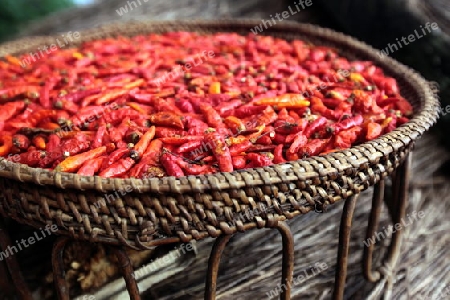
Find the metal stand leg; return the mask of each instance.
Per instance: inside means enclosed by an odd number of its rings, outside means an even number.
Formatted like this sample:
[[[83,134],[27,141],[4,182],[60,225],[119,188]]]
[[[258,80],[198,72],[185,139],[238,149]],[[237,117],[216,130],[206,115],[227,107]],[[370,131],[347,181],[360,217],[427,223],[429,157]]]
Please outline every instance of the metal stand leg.
[[[115,248],[114,251],[119,263],[119,267],[126,283],[127,289],[131,300],[139,300],[141,299],[138,286],[136,281],[133,275],[133,269],[129,258],[124,249]]]
[[[26,283],[20,270],[20,268],[15,255],[12,255],[12,249],[9,249],[10,255],[5,259],[6,265],[19,297],[24,300],[33,300],[32,295]],[[8,251],[8,247],[12,245],[10,238],[5,228],[4,222],[0,218],[0,249],[3,251]]]
[[[374,187],[372,202],[372,207],[370,217],[366,234],[366,241],[370,239],[374,236],[377,229],[380,217],[382,203],[384,196],[385,181],[381,179]],[[371,243],[368,247],[364,247],[363,254],[363,273],[366,280],[373,283],[377,282],[381,278],[381,274],[377,271],[373,271],[372,267],[373,257],[374,244]]]
[[[63,258],[64,251],[66,244],[71,240],[67,237],[59,237],[56,241],[53,246],[52,255],[52,263],[54,282],[55,289],[57,294],[57,298],[60,300],[70,300],[69,290],[67,286],[67,283],[65,279],[65,274]]]
[[[280,296],[280,300],[289,300],[291,292],[291,284],[293,279],[294,261],[294,239],[289,227],[285,222],[279,221],[276,226],[276,227],[282,236],[283,250],[282,277],[281,286],[285,287]],[[211,252],[208,264],[208,268],[206,280],[205,293],[205,300],[215,300],[216,298],[217,280],[220,262],[221,257],[225,248],[232,236],[233,235],[222,235],[217,238]]]
[[[282,279],[281,286],[287,287],[281,291],[280,300],[289,300],[291,292],[291,284],[293,280],[294,262],[294,241],[292,233],[288,225],[284,222],[278,222],[277,228],[281,235],[282,235],[283,251]]]
[[[356,194],[345,201],[340,227],[339,238],[338,256],[336,268],[334,289],[332,299],[335,300],[342,300],[344,295],[345,286],[347,274],[348,260],[348,256],[351,233],[351,228],[353,216],[359,194]]]
[[[400,224],[405,217],[408,196],[409,174],[411,163],[411,153],[405,160],[396,171],[392,179],[393,191],[393,196],[391,200],[384,197],[384,180],[382,180],[375,186],[372,204],[372,209],[366,235],[366,239],[373,238],[378,226],[381,209],[381,204],[383,200],[389,209],[393,225]],[[393,272],[401,251],[401,243],[403,234],[403,230],[396,230],[393,234],[388,251],[382,266],[377,268],[374,272],[372,264],[373,258],[374,244],[364,248],[363,263],[363,270],[366,280],[373,283],[379,282],[384,277],[388,283],[386,294],[391,293],[393,279],[394,275]]]
[[[216,240],[213,246],[208,263],[208,268],[206,280],[205,293],[205,300],[215,300],[216,298],[217,280],[220,262],[223,251],[228,243],[232,236],[233,235],[220,235]]]
[[[404,162],[397,170],[395,180],[393,180],[394,194],[395,209],[392,218],[392,224],[400,224],[405,217],[408,197],[409,179],[409,174],[411,163],[411,155],[408,155]],[[388,295],[391,293],[393,286],[394,269],[396,265],[401,252],[401,245],[403,234],[403,230],[396,230],[393,234],[386,258],[383,265],[379,270],[387,279],[388,284],[386,294]]]

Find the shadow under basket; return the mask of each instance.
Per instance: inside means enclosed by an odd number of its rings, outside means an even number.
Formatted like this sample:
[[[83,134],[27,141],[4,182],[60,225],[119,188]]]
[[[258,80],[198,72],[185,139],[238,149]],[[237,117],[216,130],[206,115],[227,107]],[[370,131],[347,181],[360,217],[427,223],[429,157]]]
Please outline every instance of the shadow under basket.
[[[232,234],[255,228],[277,228],[283,236],[283,283],[292,282],[293,258],[293,237],[284,221],[312,211],[323,210],[326,206],[341,200],[346,200],[342,217],[334,299],[342,299],[345,283],[351,219],[358,194],[375,184],[374,200],[368,231],[375,231],[383,195],[384,179],[394,173],[394,201],[387,204],[394,223],[405,215],[409,154],[415,141],[437,121],[439,106],[436,88],[412,70],[388,57],[380,57],[377,50],[340,33],[306,24],[285,23],[266,29],[262,34],[290,40],[299,39],[318,45],[331,46],[348,59],[371,60],[398,81],[401,93],[414,107],[414,116],[410,121],[391,132],[376,139],[342,151],[262,168],[198,176],[153,178],[149,179],[115,179],[81,176],[32,168],[0,158],[0,214],[36,228],[54,224],[58,226],[57,234],[63,236],[55,243],[53,264],[55,281],[60,299],[68,299],[68,291],[64,289],[64,273],[58,261],[67,239],[75,239],[108,244],[115,248],[122,246],[143,249],[169,243],[184,242],[211,237],[218,238],[211,254],[204,299],[214,299],[218,267],[222,251]],[[82,32],[80,42],[116,36],[126,36],[173,31],[194,31],[207,34],[217,32],[235,32],[246,35],[259,21],[230,21],[208,22],[200,21],[129,23],[114,24]],[[27,53],[44,44],[52,44],[56,37],[35,37],[0,45],[0,55]],[[397,259],[401,236],[401,232],[393,235],[392,246],[384,267],[393,267]],[[366,280],[378,281],[381,275],[371,268],[372,247],[367,247],[365,255]],[[132,299],[139,299],[139,292],[128,268],[124,267],[123,272]],[[16,286],[23,285],[12,257],[6,263]],[[242,211],[261,210],[257,216],[243,220],[237,217]],[[289,299],[290,287],[281,292],[281,299]],[[127,262],[122,251],[118,250],[119,262]],[[26,288],[21,288],[24,299],[28,299]]]

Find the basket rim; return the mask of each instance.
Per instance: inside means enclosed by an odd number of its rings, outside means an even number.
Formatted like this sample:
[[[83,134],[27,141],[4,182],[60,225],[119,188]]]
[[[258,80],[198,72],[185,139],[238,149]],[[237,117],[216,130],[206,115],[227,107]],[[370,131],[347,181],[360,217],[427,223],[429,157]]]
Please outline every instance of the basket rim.
[[[354,38],[330,29],[306,23],[287,22],[281,24],[277,24],[263,31],[263,35],[283,34],[291,33],[309,36],[339,45],[338,50],[349,49],[356,50],[360,56],[372,61],[397,79],[408,74],[406,81],[414,87],[415,92],[423,93],[423,102],[419,110],[414,113],[411,120],[390,132],[370,141],[345,149],[324,155],[316,156],[260,168],[244,169],[231,172],[219,172],[214,174],[177,177],[170,176],[159,178],[138,179],[134,178],[105,178],[97,176],[81,176],[76,174],[59,172],[30,167],[10,161],[0,157],[0,176],[25,182],[34,183],[41,185],[53,185],[63,189],[70,188],[75,188],[83,190],[91,190],[112,191],[130,182],[136,192],[149,192],[162,193],[167,192],[181,194],[187,190],[177,188],[181,182],[191,184],[191,190],[203,191],[195,187],[199,181],[205,185],[207,190],[223,190],[257,186],[268,183],[251,180],[252,174],[257,173],[263,178],[266,171],[270,170],[283,173],[288,169],[292,169],[294,164],[302,167],[302,163],[311,164],[311,163],[322,164],[324,160],[337,162],[344,158],[355,157],[353,166],[340,170],[344,172],[363,166],[370,162],[363,150],[383,144],[390,144],[396,151],[407,146],[431,127],[438,120],[439,103],[437,95],[437,89],[413,70],[390,57],[379,57],[376,49]],[[132,32],[136,26],[146,26],[146,35],[155,31],[155,27],[160,26],[165,28],[161,31],[183,31],[180,29],[174,30],[170,27],[191,26],[213,32],[235,32],[246,28],[250,34],[250,29],[260,24],[260,20],[254,19],[229,20],[225,19],[217,21],[196,20],[176,21],[137,21],[113,23],[90,29],[80,31],[81,37],[80,41],[72,44],[75,46],[89,40],[94,40],[100,31],[108,36],[125,35],[132,36],[137,34]],[[59,35],[27,37],[0,45],[0,49],[23,48],[10,54],[24,53],[26,48],[21,45],[25,42],[38,43],[53,40]],[[306,174],[304,180],[312,179],[318,176],[324,176],[328,174]],[[236,175],[244,179],[244,183],[236,184]],[[219,30],[226,25],[231,30]],[[281,175],[278,182],[286,182]],[[272,177],[270,184],[276,183]],[[386,154],[393,152],[386,150]]]

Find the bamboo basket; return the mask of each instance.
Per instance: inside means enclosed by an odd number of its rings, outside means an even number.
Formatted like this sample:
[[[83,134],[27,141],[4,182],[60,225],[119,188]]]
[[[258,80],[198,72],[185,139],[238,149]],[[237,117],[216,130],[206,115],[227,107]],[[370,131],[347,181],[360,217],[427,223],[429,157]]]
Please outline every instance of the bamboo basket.
[[[69,236],[74,239],[118,245],[123,245],[137,249],[144,249],[163,244],[229,235],[255,228],[276,227],[279,222],[313,211],[322,210],[329,205],[357,194],[389,175],[402,163],[412,148],[415,141],[437,121],[439,105],[434,88],[414,71],[388,57],[380,58],[374,49],[356,40],[330,30],[306,24],[285,23],[268,28],[262,34],[287,39],[301,39],[315,44],[334,47],[344,56],[350,59],[372,60],[383,68],[388,75],[397,79],[403,96],[414,106],[414,116],[410,122],[379,138],[342,151],[263,168],[249,169],[227,173],[176,178],[171,177],[144,179],[112,179],[81,176],[28,167],[0,158],[0,213],[4,216],[35,227],[56,224],[58,228],[57,234]],[[122,35],[127,36],[180,30],[207,33],[226,31],[248,34],[257,21],[212,21],[157,22],[114,24],[82,32],[79,42]],[[40,46],[54,43],[56,36],[29,38],[1,45],[0,55],[25,53],[36,49]],[[240,213],[257,210],[261,212],[248,218],[239,218]],[[98,206],[104,200],[108,204]]]

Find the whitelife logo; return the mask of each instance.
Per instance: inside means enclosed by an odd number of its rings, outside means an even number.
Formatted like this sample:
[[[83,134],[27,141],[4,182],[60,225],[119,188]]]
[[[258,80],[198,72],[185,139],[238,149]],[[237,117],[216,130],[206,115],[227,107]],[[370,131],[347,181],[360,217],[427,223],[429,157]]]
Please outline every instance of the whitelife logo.
[[[16,240],[16,246],[8,246],[6,250],[1,252],[0,253],[0,261],[2,261],[7,258],[11,255],[12,256],[25,248],[29,247],[29,246],[34,244],[37,241],[39,241],[47,237],[58,230],[58,229],[57,225],[53,224],[51,226],[47,224],[44,229],[40,228],[40,235],[38,232],[34,232],[34,238],[33,236],[28,238],[27,240],[23,239],[22,238],[20,242]]]
[[[153,261],[153,260],[145,267],[136,271],[132,274],[133,278],[141,278],[152,272],[154,272],[168,264],[174,262],[178,258],[186,254],[186,252],[194,251],[195,249],[193,245],[189,242],[190,243],[184,243],[179,246],[179,248],[175,247],[174,251],[171,251],[169,255],[167,255],[160,257]]]
[[[300,0],[297,2],[299,3],[295,2],[294,3],[296,10],[292,10],[291,6],[288,6],[289,11],[284,11],[280,14],[281,13],[276,13],[275,16],[279,22],[280,22],[299,12],[312,5],[312,0]],[[276,21],[272,15],[270,15],[271,20],[262,20],[261,24],[256,26],[252,29],[249,30],[254,34],[257,34],[263,32],[263,30],[273,26],[276,24]]]
[[[66,47],[70,43],[74,42],[80,38],[80,32],[76,32],[72,33],[71,31],[61,35],[63,42],[58,38],[56,39],[56,43],[49,45],[51,46],[44,45],[41,50],[39,46],[38,49],[40,51],[34,52],[30,52],[28,56],[24,58],[21,62],[21,66],[24,68],[34,62],[57,50],[59,49],[57,48],[62,48]]]
[[[413,222],[423,218],[425,215],[424,211],[413,211],[410,216],[408,213],[407,216],[409,223],[407,221],[406,223],[404,218],[401,219],[401,223],[397,223],[394,225],[390,225],[386,228],[387,227],[383,227],[384,231],[377,232],[371,237],[362,242],[367,247],[380,241],[385,239],[389,236],[390,236],[394,233],[403,229],[411,225]],[[411,220],[411,217],[412,217],[413,220]]]
[[[119,16],[123,16],[123,15],[128,13],[128,12],[133,10],[135,8],[139,8],[137,7],[142,5],[142,3],[143,2],[146,3],[150,0],[142,0],[137,0],[135,1],[127,1],[127,5],[123,6],[116,10],[116,11]]]
[[[299,285],[305,282],[305,281],[318,275],[325,270],[328,269],[328,265],[325,263],[315,263],[315,266],[311,266],[309,272],[310,270],[310,274],[307,269],[304,269],[303,272],[296,277],[293,278],[293,285]],[[275,298],[285,290],[287,290],[288,286],[290,287],[291,285],[289,282],[287,287],[286,284],[281,284],[279,283],[276,288],[273,289],[268,292],[266,292],[267,296],[268,299],[272,299]]]
[[[415,28],[414,33],[414,34],[407,35],[409,36],[407,37],[402,36],[401,41],[397,38],[396,37],[397,44],[392,44],[388,43],[388,46],[382,50],[380,50],[378,54],[380,58],[385,58],[383,57],[388,56],[394,52],[397,51],[403,47],[402,44],[405,46],[409,45],[409,43],[416,41],[416,38],[419,39],[425,36],[433,30],[438,30],[439,28],[437,23],[433,22],[434,23],[427,22],[424,29],[422,25],[420,25],[420,27],[423,34],[422,36]]]

